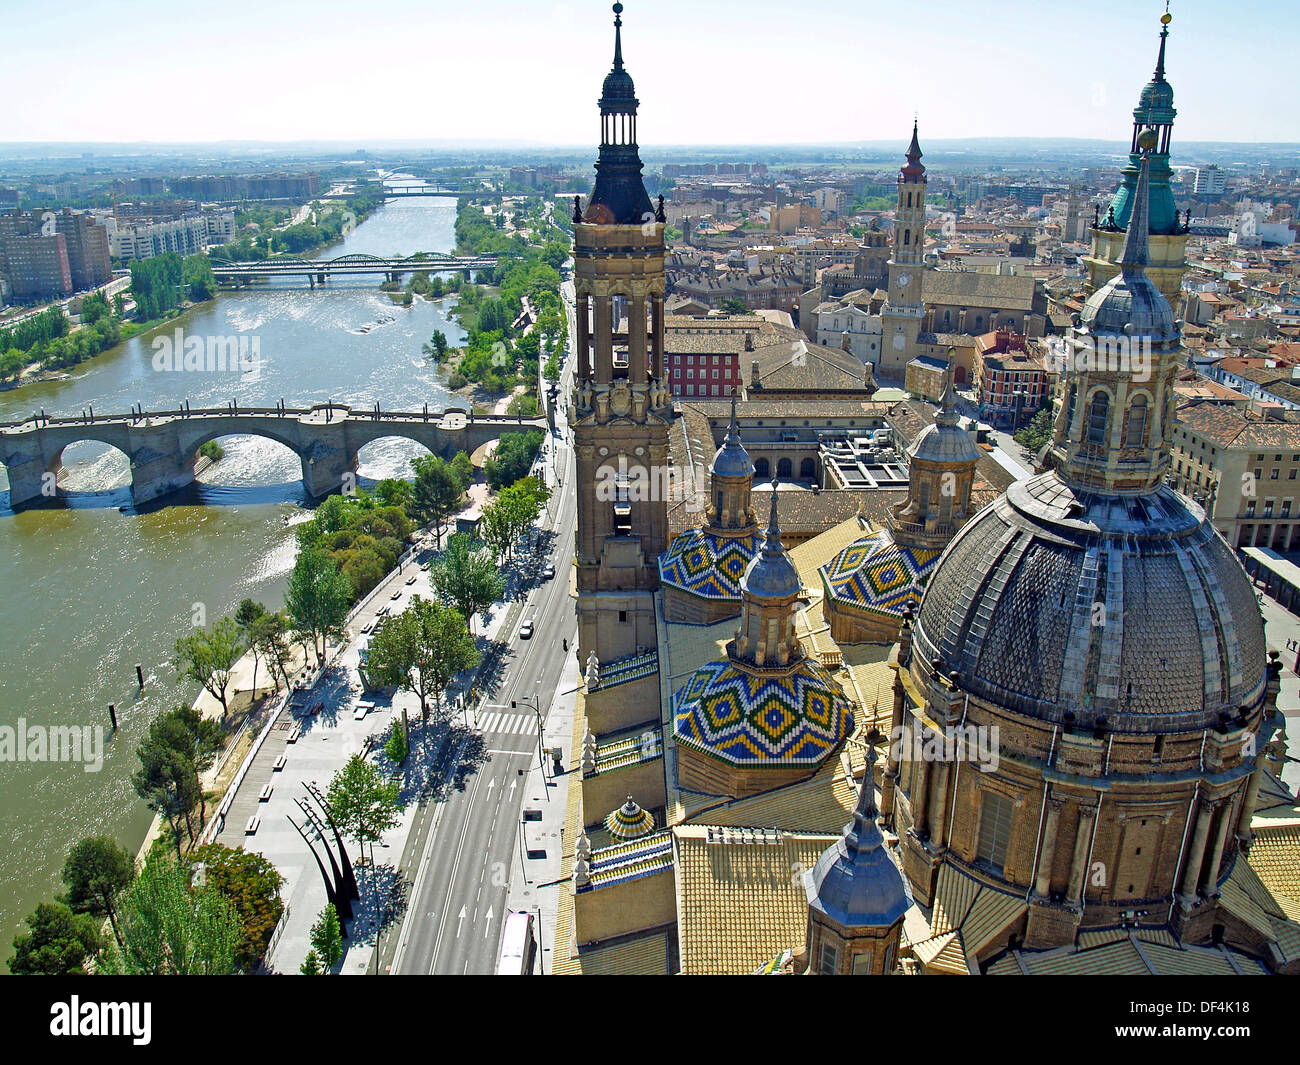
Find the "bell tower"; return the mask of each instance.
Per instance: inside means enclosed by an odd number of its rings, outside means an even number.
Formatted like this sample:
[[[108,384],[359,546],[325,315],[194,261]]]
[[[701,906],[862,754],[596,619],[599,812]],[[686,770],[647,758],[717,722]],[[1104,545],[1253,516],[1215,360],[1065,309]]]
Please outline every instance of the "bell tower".
[[[622,3],[615,3],[615,56],[600,99],[601,137],[595,184],[584,211],[575,197],[576,376],[570,416],[577,460],[578,499],[576,559],[580,657],[584,662],[592,652],[605,663],[657,644],[653,593],[658,585],[658,557],[667,547],[668,432],[673,412],[664,366],[664,217],[662,196],[655,208],[644,189],[636,132],[638,102],[632,78],[624,68],[621,43]]]
[[[899,377],[914,352],[924,313],[922,293],[924,236],[926,215],[925,204],[927,183],[925,167],[921,163],[922,153],[919,146],[917,125],[915,121],[912,138],[898,178],[898,198],[895,212],[892,253],[887,266],[888,280],[887,299],[882,311],[882,370]]]

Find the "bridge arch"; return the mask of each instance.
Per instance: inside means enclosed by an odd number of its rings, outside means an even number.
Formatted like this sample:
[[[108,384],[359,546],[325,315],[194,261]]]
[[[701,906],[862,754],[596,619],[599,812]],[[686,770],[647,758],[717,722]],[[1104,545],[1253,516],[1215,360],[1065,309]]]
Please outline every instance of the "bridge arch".
[[[263,431],[233,430],[224,426],[218,426],[185,439],[182,445],[181,462],[182,468],[195,469],[200,459],[199,450],[203,445],[215,441],[223,452],[222,460],[214,467],[205,468],[202,473],[196,472],[195,479],[204,484],[251,486],[270,486],[300,481],[302,477],[302,456],[297,446],[284,434],[269,428]]]
[[[94,494],[116,491],[131,486],[132,458],[121,442],[106,438],[107,434],[87,433],[75,439],[69,439],[51,455],[45,465],[45,473],[52,478],[58,494]]]
[[[446,447],[439,449],[431,448],[427,442],[400,432],[395,432],[388,435],[374,437],[366,441],[357,451],[357,471],[359,476],[377,481],[389,478],[410,480],[414,478],[413,462],[416,458],[433,454],[440,454],[447,459]]]

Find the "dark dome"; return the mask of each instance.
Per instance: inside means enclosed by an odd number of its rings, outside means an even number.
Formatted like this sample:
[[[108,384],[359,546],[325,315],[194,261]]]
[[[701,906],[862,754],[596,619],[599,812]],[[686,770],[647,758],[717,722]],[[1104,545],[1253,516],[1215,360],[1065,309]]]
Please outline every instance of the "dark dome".
[[[1170,83],[1162,80],[1158,81],[1153,80],[1145,85],[1140,95],[1139,109],[1144,111],[1165,112],[1172,111],[1174,106],[1174,93]]]
[[[601,100],[602,106],[617,101],[631,104],[633,109],[637,103],[633,79],[627,71],[621,67],[610,71],[604,80]]]
[[[1017,483],[965,526],[946,550],[929,580],[915,629],[913,652],[946,675],[958,670],[962,688],[997,705],[1049,722],[1062,723],[1069,711],[1080,726],[1095,726],[1102,715],[1113,731],[1158,733],[1200,729],[1218,724],[1220,712],[1255,704],[1264,690],[1266,645],[1255,592],[1232,551],[1197,508],[1166,486],[1147,496],[1126,498],[1085,494],[1050,473]]]

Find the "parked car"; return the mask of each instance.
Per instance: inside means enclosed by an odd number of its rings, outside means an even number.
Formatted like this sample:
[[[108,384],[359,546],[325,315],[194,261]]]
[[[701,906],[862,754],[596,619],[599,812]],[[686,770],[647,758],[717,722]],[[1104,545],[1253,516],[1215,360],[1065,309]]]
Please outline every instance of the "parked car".
[[[556,572],[553,564],[547,563],[542,572],[543,579],[550,580],[554,578]]]
[[[520,629],[519,634],[520,639],[531,639],[534,633],[534,622],[530,619],[523,624]]]

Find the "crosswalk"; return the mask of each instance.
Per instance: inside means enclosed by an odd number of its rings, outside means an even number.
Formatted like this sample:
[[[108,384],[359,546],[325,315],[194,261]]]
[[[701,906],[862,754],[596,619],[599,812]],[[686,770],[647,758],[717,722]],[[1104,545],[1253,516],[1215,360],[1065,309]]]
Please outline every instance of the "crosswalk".
[[[507,712],[490,712],[485,716],[479,715],[479,729],[484,735],[499,734],[528,735],[536,733],[537,721],[535,715],[530,714],[526,715]]]

